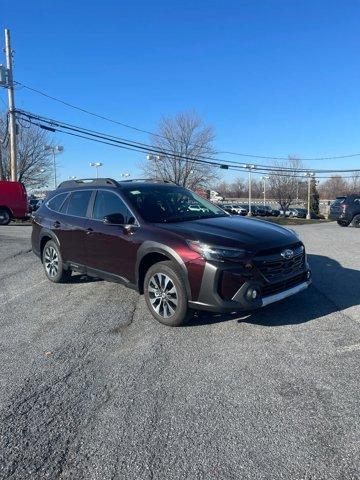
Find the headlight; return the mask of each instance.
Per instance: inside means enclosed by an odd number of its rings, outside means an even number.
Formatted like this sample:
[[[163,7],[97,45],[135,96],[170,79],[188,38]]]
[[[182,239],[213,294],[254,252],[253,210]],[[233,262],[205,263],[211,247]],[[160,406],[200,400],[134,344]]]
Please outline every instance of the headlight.
[[[246,254],[246,250],[225,247],[217,246],[212,246],[196,241],[188,240],[187,242],[190,248],[195,251],[199,253],[204,259],[209,260],[221,261],[228,260],[238,260],[244,258]]]

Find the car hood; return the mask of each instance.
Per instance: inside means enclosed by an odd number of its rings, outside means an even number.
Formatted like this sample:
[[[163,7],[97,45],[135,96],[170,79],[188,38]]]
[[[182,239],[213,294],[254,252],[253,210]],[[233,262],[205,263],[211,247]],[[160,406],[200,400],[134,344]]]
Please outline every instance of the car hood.
[[[156,224],[161,229],[165,229],[190,240],[197,240],[212,245],[245,248],[250,251],[257,251],[271,248],[284,247],[299,242],[298,238],[291,230],[270,222],[250,218],[231,216],[196,220],[166,224]]]

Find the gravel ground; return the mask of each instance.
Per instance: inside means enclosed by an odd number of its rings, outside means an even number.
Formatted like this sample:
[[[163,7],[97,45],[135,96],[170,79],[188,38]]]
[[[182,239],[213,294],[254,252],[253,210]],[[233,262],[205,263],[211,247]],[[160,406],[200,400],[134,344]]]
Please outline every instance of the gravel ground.
[[[119,285],[75,275],[69,285],[55,285],[45,280],[40,262],[30,251],[30,226],[0,226],[0,479],[127,479],[267,479],[360,479],[359,436],[360,272],[360,231],[329,224],[296,226],[307,247],[313,272],[314,284],[306,291],[283,302],[247,315],[211,316],[203,313],[188,327],[172,329],[156,323],[147,311],[143,297]]]

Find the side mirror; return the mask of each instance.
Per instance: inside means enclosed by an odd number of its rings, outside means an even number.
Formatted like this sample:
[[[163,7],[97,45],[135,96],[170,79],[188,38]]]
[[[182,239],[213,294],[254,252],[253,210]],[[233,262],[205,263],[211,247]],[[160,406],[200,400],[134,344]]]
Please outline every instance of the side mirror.
[[[119,225],[123,226],[125,224],[125,220],[123,215],[119,213],[116,213],[107,215],[103,218],[103,222],[104,224],[115,225]]]

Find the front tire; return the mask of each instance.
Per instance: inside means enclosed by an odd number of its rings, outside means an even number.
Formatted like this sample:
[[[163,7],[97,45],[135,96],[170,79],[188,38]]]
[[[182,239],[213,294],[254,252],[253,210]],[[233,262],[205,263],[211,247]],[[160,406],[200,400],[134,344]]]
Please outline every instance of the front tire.
[[[352,226],[356,228],[360,228],[360,214],[356,215],[355,215],[351,223]]]
[[[4,226],[9,224],[11,219],[11,218],[10,214],[8,210],[4,208],[0,208],[0,225]]]
[[[337,222],[339,226],[344,227],[348,227],[349,225],[349,223],[345,221],[342,221],[338,220]]]
[[[45,244],[42,255],[42,260],[44,268],[45,274],[50,281],[56,283],[65,283],[70,279],[71,275],[71,270],[65,270],[64,267],[62,258],[59,247],[57,245],[52,239]]]
[[[188,307],[188,298],[185,286],[182,277],[175,264],[170,261],[164,261],[155,264],[146,272],[144,283],[144,292],[147,305],[154,318],[160,322],[166,325],[175,327],[185,325],[192,316]]]

